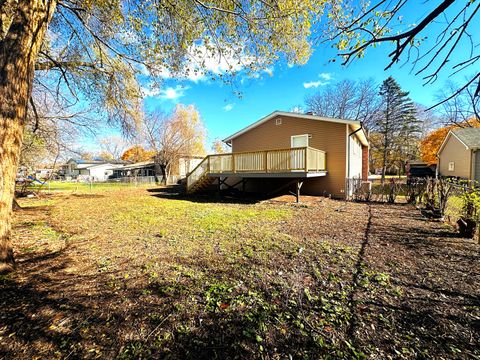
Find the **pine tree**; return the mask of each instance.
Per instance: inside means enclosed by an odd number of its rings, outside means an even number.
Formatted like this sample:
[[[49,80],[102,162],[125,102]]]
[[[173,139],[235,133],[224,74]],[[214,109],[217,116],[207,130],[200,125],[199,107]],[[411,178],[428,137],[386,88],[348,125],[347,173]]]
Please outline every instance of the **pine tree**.
[[[417,136],[420,130],[420,124],[416,117],[416,109],[413,102],[409,97],[409,93],[402,90],[394,78],[389,77],[382,83],[379,93],[382,99],[382,107],[374,125],[381,138],[381,142],[378,148],[382,155],[382,183],[384,182],[387,165],[397,162],[401,164],[416,153],[417,143]]]

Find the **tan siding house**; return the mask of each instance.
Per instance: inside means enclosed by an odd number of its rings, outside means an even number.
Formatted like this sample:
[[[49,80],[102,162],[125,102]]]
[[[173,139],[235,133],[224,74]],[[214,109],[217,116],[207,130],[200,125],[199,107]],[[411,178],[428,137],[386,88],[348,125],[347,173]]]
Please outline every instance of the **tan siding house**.
[[[368,142],[361,122],[348,120],[322,117],[311,115],[276,111],[223,140],[232,149],[232,153],[209,155],[192,171],[188,174],[186,184],[188,193],[193,193],[207,189],[211,185],[217,185],[219,190],[255,192],[267,196],[293,190],[298,202],[300,193],[316,195],[329,195],[342,198],[346,195],[346,178],[362,178],[366,180],[368,176]]]
[[[227,144],[231,145],[233,153],[240,152],[290,148],[294,146],[292,137],[307,135],[308,141],[307,146],[324,151],[326,159],[326,176],[306,179],[302,192],[316,195],[327,194],[337,197],[345,197],[345,185],[347,177],[362,177],[366,179],[369,170],[363,166],[369,161],[362,162],[363,156],[368,156],[368,151],[362,151],[362,148],[369,148],[364,131],[359,122],[292,113],[276,112],[240,131],[224,140]]]
[[[480,129],[476,128],[466,128],[464,129],[458,129],[450,131],[444,141],[438,152],[438,175],[446,177],[455,177],[472,180],[480,180],[480,154],[478,151],[480,147]]]
[[[326,155],[326,167],[328,175],[320,179],[315,179],[314,184],[306,184],[306,191],[320,193],[325,191],[338,196],[342,196],[344,192],[346,173],[346,139],[347,125],[339,123],[313,121],[310,119],[304,119],[291,116],[277,116],[246,132],[230,140],[232,148],[232,152],[239,152],[260,150],[281,149],[291,147],[291,136],[308,134],[308,146],[325,151]]]

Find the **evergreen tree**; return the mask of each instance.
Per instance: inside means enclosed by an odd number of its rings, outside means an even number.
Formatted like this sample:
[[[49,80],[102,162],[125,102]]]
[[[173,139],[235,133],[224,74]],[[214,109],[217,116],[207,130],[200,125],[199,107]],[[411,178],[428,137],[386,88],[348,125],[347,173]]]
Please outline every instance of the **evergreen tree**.
[[[379,134],[380,141],[377,146],[377,150],[381,153],[382,159],[382,182],[384,182],[387,166],[397,164],[400,170],[407,158],[414,156],[417,148],[418,139],[418,135],[420,131],[420,123],[416,116],[416,109],[413,102],[409,97],[409,93],[402,90],[394,78],[389,77],[382,83],[379,93],[382,99],[382,105],[381,110],[375,121],[375,130]]]

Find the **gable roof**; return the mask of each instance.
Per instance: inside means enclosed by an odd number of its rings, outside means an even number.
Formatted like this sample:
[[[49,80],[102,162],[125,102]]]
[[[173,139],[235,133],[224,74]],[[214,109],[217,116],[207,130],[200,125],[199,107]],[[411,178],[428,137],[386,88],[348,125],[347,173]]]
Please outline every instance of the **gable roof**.
[[[450,130],[441,145],[437,153],[438,156],[442,151],[449,139],[453,136],[460,142],[464,145],[467,150],[475,150],[480,149],[480,128],[462,128],[460,129]]]
[[[365,131],[360,121],[351,120],[334,118],[325,117],[314,115],[302,114],[291,112],[275,111],[270,114],[266,116],[246,127],[242,129],[228,137],[223,140],[223,142],[227,143],[239,136],[247,132],[272,119],[278,116],[284,116],[303,119],[319,121],[332,122],[337,123],[346,124],[350,125],[353,129],[355,131],[362,129],[362,131],[356,132],[360,140],[363,145],[368,146],[368,142]]]
[[[459,129],[453,130],[454,135],[468,148],[471,149],[475,149],[480,148],[480,128],[461,128],[463,129]]]

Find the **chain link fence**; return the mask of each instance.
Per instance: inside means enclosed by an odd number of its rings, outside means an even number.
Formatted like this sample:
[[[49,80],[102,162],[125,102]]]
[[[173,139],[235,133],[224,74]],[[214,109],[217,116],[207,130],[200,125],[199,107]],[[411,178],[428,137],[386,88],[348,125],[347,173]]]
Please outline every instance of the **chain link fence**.
[[[358,201],[389,203],[408,203],[415,204],[426,218],[435,219],[457,225],[461,234],[471,238],[480,221],[480,187],[478,182],[465,180],[451,179],[435,179],[431,178],[423,179],[406,179],[390,178],[383,182],[377,181],[367,181],[359,179],[346,179],[346,186],[347,200]]]

